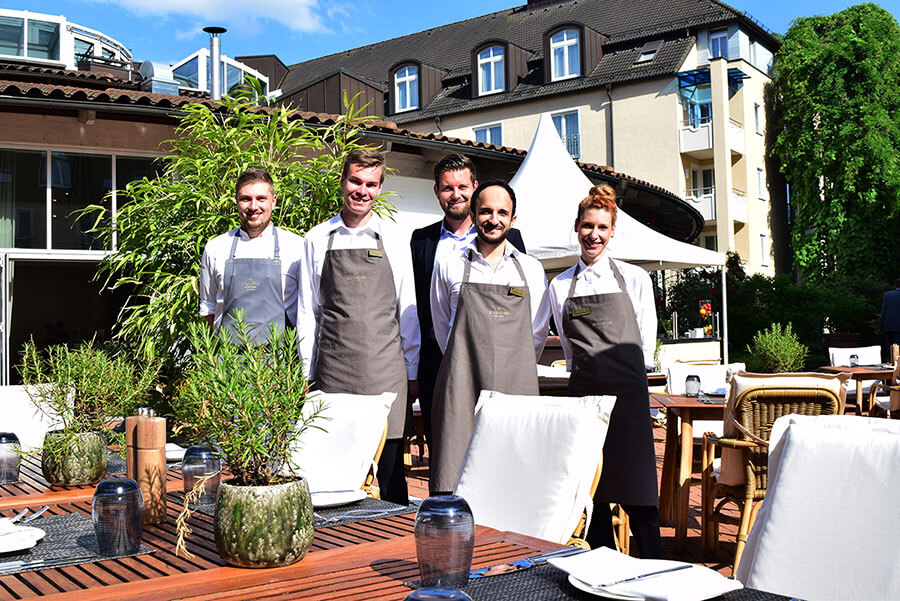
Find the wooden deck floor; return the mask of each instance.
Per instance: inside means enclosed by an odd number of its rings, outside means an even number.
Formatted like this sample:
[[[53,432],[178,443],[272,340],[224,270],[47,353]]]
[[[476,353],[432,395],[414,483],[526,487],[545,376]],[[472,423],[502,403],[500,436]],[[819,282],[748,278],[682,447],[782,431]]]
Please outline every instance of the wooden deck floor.
[[[674,527],[670,524],[661,526],[661,535],[667,558],[705,565],[718,571],[727,576],[731,577],[737,527],[724,524],[720,525],[720,542],[717,556],[713,562],[705,561],[702,553],[699,524],[700,512],[700,493],[699,478],[691,488],[690,519],[688,529],[688,542],[685,551],[681,553],[674,553]],[[413,445],[413,468],[407,472],[410,495],[422,499],[428,497],[428,464],[427,451],[424,457],[418,455],[418,448]],[[657,478],[661,476],[664,448],[665,428],[655,427],[653,432],[656,447],[657,465]],[[737,516],[737,511],[732,514]]]

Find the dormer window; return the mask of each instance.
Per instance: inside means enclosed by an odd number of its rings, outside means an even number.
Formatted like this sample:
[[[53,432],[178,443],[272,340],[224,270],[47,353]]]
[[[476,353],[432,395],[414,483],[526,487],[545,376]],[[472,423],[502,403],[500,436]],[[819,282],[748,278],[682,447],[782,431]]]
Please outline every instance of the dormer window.
[[[642,48],[638,57],[635,62],[635,64],[639,64],[649,62],[653,60],[662,44],[661,40],[646,43]]]
[[[414,65],[407,65],[397,70],[394,75],[394,82],[395,112],[401,112],[417,109],[419,105],[418,67]]]
[[[491,46],[479,52],[477,60],[478,66],[479,88],[479,94],[483,95],[496,93],[504,91],[505,87],[504,47],[500,46]]]
[[[553,35],[550,40],[551,66],[551,80],[554,81],[581,76],[580,61],[580,53],[579,32],[575,29],[564,29]]]

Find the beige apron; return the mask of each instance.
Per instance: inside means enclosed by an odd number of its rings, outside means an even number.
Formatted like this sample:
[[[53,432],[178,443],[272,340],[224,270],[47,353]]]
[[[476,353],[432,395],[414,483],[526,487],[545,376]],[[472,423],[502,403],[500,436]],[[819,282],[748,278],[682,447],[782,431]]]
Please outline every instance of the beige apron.
[[[400,339],[396,291],[392,272],[380,235],[376,234],[378,249],[331,249],[335,233],[331,231],[320,280],[320,295],[323,300],[319,326],[318,348],[314,378],[318,389],[327,392],[359,394],[377,394],[394,391],[398,395],[389,415],[388,438],[403,438],[410,409],[407,402],[408,379],[405,360]]]
[[[472,250],[466,255],[463,281],[460,289],[455,319],[437,378],[432,413],[433,444],[431,448],[431,473],[429,487],[432,492],[452,491],[455,487],[461,463],[474,429],[474,409],[481,390],[494,390],[509,394],[538,395],[538,384],[528,286],[512,286],[469,282]],[[527,281],[517,258],[511,256],[523,281]]]
[[[658,503],[655,451],[649,414],[648,388],[640,333],[630,298],[626,291],[624,281],[615,263],[610,260],[610,265],[621,292],[573,297],[578,269],[573,275],[568,297],[564,305],[563,330],[572,347],[572,368],[568,392],[574,396],[615,394],[617,400],[611,415],[607,437],[603,449],[603,465],[600,482],[594,500],[652,507]]]

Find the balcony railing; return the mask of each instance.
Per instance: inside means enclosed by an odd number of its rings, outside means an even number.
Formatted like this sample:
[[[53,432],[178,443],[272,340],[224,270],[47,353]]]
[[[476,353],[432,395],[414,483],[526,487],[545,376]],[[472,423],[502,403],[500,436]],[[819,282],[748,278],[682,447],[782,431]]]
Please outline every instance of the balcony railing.
[[[698,188],[688,189],[685,200],[703,216],[704,220],[709,221],[716,219],[715,202],[715,186],[707,186]]]
[[[570,156],[576,159],[580,157],[580,137],[577,133],[564,136],[560,136]]]

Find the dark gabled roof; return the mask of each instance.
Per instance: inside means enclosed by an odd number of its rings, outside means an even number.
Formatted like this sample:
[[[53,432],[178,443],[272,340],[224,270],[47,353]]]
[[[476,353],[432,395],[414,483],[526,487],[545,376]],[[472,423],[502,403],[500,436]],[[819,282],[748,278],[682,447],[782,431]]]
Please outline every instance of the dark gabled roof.
[[[401,113],[390,116],[398,123],[408,123],[439,116],[444,116],[572,92],[593,88],[609,83],[617,83],[654,77],[674,73],[683,62],[694,43],[692,37],[664,42],[653,61],[636,65],[634,63],[640,52],[640,47],[604,55],[593,72],[584,78],[572,79],[544,84],[543,66],[537,67],[508,92],[472,98],[471,81],[454,85],[445,85],[441,92],[423,109]]]
[[[543,75],[534,67],[523,82],[508,92],[487,97],[481,104],[495,105],[518,99],[591,88],[597,85],[675,73],[685,55],[685,46],[691,30],[742,20],[776,44],[774,38],[744,17],[741,12],[715,0],[569,0],[533,9],[523,6],[489,14],[295,64],[282,81],[281,88],[288,95],[314,81],[343,67],[358,75],[388,84],[389,71],[399,60],[412,59],[435,66],[448,72],[446,79],[462,76],[470,72],[470,51],[487,39],[502,39],[533,53],[531,62],[542,63],[543,34],[556,25],[568,22],[581,23],[610,38],[604,45],[604,52],[614,55],[617,60],[603,60],[589,76],[542,87]],[[640,69],[632,69],[627,57],[618,53],[639,50],[642,42],[653,38],[670,40],[654,59]],[[476,108],[469,94],[463,98],[460,87],[443,91],[442,96],[470,106],[468,110]],[[425,112],[413,111],[402,116],[404,122],[423,117]]]

